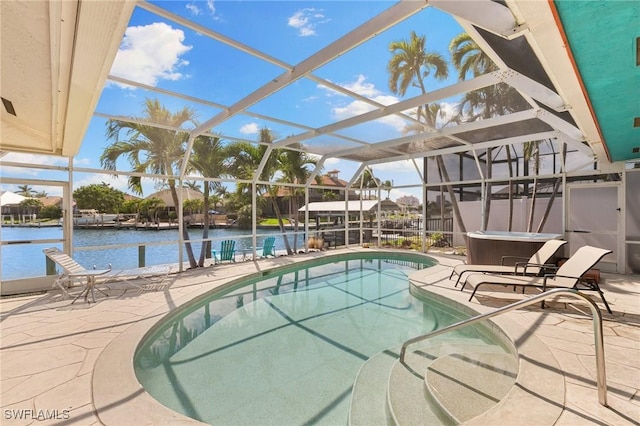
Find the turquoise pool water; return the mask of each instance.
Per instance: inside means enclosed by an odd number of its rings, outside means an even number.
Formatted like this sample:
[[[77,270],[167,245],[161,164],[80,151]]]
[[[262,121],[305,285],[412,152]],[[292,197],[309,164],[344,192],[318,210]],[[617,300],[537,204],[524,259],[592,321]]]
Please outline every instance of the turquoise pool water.
[[[347,424],[351,390],[360,367],[371,357],[385,350],[395,350],[407,339],[458,321],[466,316],[439,303],[419,300],[410,295],[407,275],[414,270],[433,266],[436,262],[422,256],[378,254],[372,253],[360,258],[342,256],[339,261],[332,259],[271,271],[265,276],[249,279],[211,294],[162,322],[139,347],[134,360],[137,377],[148,393],[167,407],[204,422],[219,425],[250,425]],[[464,328],[455,335],[486,339],[473,329]]]

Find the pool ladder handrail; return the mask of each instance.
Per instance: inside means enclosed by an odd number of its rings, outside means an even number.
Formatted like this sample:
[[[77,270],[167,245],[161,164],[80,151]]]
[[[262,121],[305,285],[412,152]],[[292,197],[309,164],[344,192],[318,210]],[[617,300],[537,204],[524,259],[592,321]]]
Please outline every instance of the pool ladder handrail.
[[[459,322],[423,335],[407,340],[401,347],[399,362],[407,368],[411,368],[405,362],[405,354],[408,346],[423,340],[455,330],[465,326],[479,322],[535,303],[557,295],[564,295],[573,296],[587,302],[592,314],[594,331],[597,378],[598,397],[600,405],[607,406],[607,391],[604,352],[604,347],[602,323],[602,315],[597,305],[587,296],[574,289],[559,288],[547,291],[541,294],[514,303],[500,308],[494,311],[479,315]]]

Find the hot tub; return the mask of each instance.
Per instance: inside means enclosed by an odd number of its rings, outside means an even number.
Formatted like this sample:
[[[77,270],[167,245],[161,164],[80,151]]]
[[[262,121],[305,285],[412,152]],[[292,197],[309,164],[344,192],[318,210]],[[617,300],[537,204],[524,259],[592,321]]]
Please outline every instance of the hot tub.
[[[531,257],[545,242],[551,239],[562,239],[562,234],[538,233],[514,232],[486,231],[467,232],[467,264],[486,264],[497,265],[501,264],[503,256]],[[513,264],[513,261],[506,264]]]

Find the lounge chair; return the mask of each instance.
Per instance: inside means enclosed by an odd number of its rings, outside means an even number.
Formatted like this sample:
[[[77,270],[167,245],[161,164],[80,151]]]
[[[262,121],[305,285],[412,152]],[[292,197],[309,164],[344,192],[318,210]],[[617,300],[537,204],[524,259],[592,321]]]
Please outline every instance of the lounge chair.
[[[454,285],[457,286],[465,274],[476,272],[499,274],[518,275],[540,275],[550,267],[552,268],[556,266],[549,263],[552,258],[567,241],[552,239],[545,242],[530,258],[526,258],[513,256],[502,256],[501,265],[491,265],[463,264],[455,266],[449,278],[450,280],[456,273],[459,277]],[[507,265],[504,263],[516,261],[514,265]],[[463,281],[461,289],[462,291],[466,285],[466,281]]]
[[[612,313],[603,293],[596,280],[582,278],[592,268],[606,255],[613,252],[611,250],[598,248],[590,246],[582,246],[569,259],[552,274],[546,274],[542,277],[497,275],[476,273],[469,275],[466,282],[472,285],[474,289],[469,299],[473,298],[480,287],[486,284],[499,284],[507,286],[520,286],[523,290],[527,287],[541,288],[543,292],[552,288],[573,288],[577,290],[598,292],[608,312]]]
[[[69,296],[67,288],[73,286],[74,283],[79,282],[85,286],[84,290],[77,296],[73,299],[72,304],[79,298],[84,296],[86,302],[90,291],[94,304],[95,302],[95,295],[94,290],[97,284],[106,284],[107,282],[122,281],[126,282],[143,291],[146,287],[130,281],[141,279],[151,283],[158,284],[166,278],[171,270],[169,266],[161,265],[132,269],[123,270],[103,269],[86,269],[71,257],[57,248],[48,248],[43,250],[46,256],[60,267],[63,270],[54,282],[53,287],[60,287],[65,298]],[[99,291],[107,296],[107,294],[98,288]]]
[[[275,250],[275,237],[267,237],[264,241],[264,243],[262,249],[262,253],[261,257],[266,257],[271,256],[276,257]],[[261,248],[259,247],[258,246],[257,250]]]
[[[225,240],[221,242],[221,247],[219,251],[215,250],[211,250],[214,257],[214,263],[216,264],[220,263],[224,261],[228,261],[235,262],[235,240]]]

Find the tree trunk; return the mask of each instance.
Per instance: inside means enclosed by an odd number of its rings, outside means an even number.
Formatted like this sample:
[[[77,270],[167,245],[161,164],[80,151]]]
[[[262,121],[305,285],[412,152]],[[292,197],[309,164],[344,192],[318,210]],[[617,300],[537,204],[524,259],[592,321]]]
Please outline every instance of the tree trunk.
[[[190,241],[190,237],[187,228],[183,222],[183,238],[185,242],[185,247],[190,266],[190,268],[197,268],[198,265],[195,259]],[[176,188],[174,183],[170,181],[169,184],[176,211],[178,210],[179,202]]]
[[[281,213],[275,197],[270,197],[272,201],[280,229],[283,235],[284,244],[288,255],[294,254],[290,246],[282,218],[282,214]]]
[[[490,213],[491,201],[492,185],[489,181],[485,186],[484,208],[483,217],[482,230],[486,231],[488,226]],[[492,176],[492,149],[488,148],[486,152],[487,157],[486,162],[486,178],[491,180]]]
[[[561,178],[557,178],[554,184],[553,191],[550,197],[546,208],[543,216],[535,232],[537,233],[541,233],[543,228],[550,213],[553,203],[555,199],[561,182]]]
[[[450,197],[453,210],[456,220],[466,242],[466,230],[452,186],[447,184],[446,187]],[[448,183],[450,181],[447,170],[441,155],[437,155],[436,158],[437,164],[440,174],[442,177],[442,181]]]
[[[204,208],[203,239],[205,240],[208,238],[209,226],[209,208],[210,204],[209,197],[209,182],[204,181]],[[198,266],[203,267],[205,262],[207,252],[210,253],[211,241],[203,241]]]
[[[552,193],[547,205],[545,212],[536,230],[537,234],[543,231],[542,230],[550,213],[553,203],[557,195],[558,190],[562,180],[561,176],[555,181]],[[562,163],[565,164],[566,158],[566,153],[567,145],[563,143],[561,153],[562,159]]]
[[[513,176],[512,157],[511,159],[510,145],[505,145],[508,164],[509,174],[510,179],[509,180],[508,195],[509,199],[508,224],[507,231],[510,232],[512,231],[513,215],[513,187],[512,180]]]

